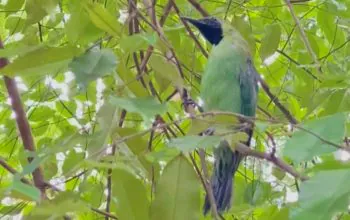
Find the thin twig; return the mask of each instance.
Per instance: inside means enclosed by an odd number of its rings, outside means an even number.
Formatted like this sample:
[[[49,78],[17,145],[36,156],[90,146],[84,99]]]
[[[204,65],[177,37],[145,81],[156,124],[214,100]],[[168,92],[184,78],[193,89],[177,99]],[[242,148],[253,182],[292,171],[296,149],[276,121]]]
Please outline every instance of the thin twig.
[[[189,35],[194,41],[197,46],[205,57],[208,58],[208,54],[207,52],[202,46],[198,40],[195,36],[193,32],[185,20],[181,16],[180,11],[176,4],[174,3],[176,2],[173,2],[173,6],[176,13],[180,19],[183,24]]]
[[[280,101],[271,91],[268,85],[267,84],[262,78],[259,74],[257,74],[258,78],[259,81],[261,86],[265,92],[269,97],[274,104],[278,107],[288,120],[291,124],[298,124],[299,122],[297,120],[289,111]]]
[[[211,184],[209,180],[209,175],[205,159],[205,153],[203,149],[199,149],[199,155],[203,172],[204,182],[205,182],[205,186],[209,201],[212,213],[212,215],[215,219],[219,219],[219,215],[218,213],[216,204],[212,188]]]
[[[107,172],[107,190],[106,207],[106,213],[109,213],[110,211],[110,206],[112,195],[112,170],[110,167]],[[122,127],[127,113],[126,110],[123,109],[121,113],[120,118],[118,125],[120,127]],[[114,140],[112,145],[112,149],[111,156],[114,156],[116,152],[117,145]],[[105,219],[107,220],[110,218],[107,216],[105,216]],[[112,123],[114,123],[113,121]]]
[[[168,0],[168,2],[166,6],[164,7],[164,11],[162,16],[161,17],[159,22],[162,27],[165,22],[167,18],[170,13],[173,6],[172,0]]]
[[[15,80],[9,77],[5,76],[4,77],[5,84],[9,95],[11,99],[11,106],[13,110],[16,115],[16,119],[17,127],[19,131],[24,147],[24,149],[32,152],[36,152],[34,141],[29,123],[22,105],[21,99],[19,94]],[[32,174],[35,187],[39,189],[41,193],[41,198],[46,198],[45,189],[47,185],[45,182],[43,173],[40,166],[35,168]],[[8,64],[8,60],[5,58],[0,58],[0,69],[4,68]],[[0,38],[0,49],[3,49],[3,44]],[[31,163],[33,159],[32,157],[28,157],[28,162]]]
[[[290,0],[284,0],[289,9],[291,16],[292,14],[293,19],[299,30],[301,35],[301,38],[308,52],[311,56],[315,65],[318,67],[316,68],[319,73],[323,73],[321,71],[321,67],[317,57],[312,48],[309,41],[301,24],[297,16],[296,15],[291,2]]]
[[[114,219],[118,220],[119,219],[115,216],[107,212],[94,208],[90,208],[91,210],[108,218]]]
[[[321,141],[326,144],[328,144],[334,147],[339,149],[344,150],[350,153],[350,148],[335,143],[327,140],[315,133],[309,130],[308,130],[301,126],[297,125],[292,125],[298,129],[303,131],[317,138]]]
[[[203,8],[202,7],[200,3],[199,3],[195,0],[188,0],[192,5],[195,9],[196,8],[199,13],[204,17],[208,17],[209,15],[209,13]]]
[[[14,175],[18,173],[15,169],[8,164],[3,158],[0,158],[0,165],[3,167],[12,174]],[[27,179],[23,177],[22,176],[21,181],[24,183],[30,185],[32,185],[32,183]]]

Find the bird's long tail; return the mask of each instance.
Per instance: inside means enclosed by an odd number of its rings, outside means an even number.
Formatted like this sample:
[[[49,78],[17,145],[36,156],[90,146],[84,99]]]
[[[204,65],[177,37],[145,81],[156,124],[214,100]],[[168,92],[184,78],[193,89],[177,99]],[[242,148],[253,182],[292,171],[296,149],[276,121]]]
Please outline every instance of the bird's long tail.
[[[233,177],[242,159],[242,155],[238,152],[233,152],[230,148],[229,143],[223,140],[218,147],[214,151],[214,155],[215,159],[214,164],[214,170],[211,179],[211,185],[213,193],[218,212],[221,213],[228,210],[231,206],[232,189],[234,184],[234,179]],[[206,195],[203,210],[205,216],[210,209],[210,204],[209,200],[208,195]],[[245,144],[249,146],[251,137],[252,135],[252,131],[247,131],[249,136],[248,140]]]

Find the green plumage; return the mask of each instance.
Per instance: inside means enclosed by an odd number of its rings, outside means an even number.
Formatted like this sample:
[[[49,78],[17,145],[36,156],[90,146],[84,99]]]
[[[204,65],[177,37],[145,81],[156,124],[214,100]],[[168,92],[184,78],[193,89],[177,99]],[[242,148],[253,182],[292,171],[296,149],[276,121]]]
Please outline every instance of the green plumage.
[[[256,71],[252,63],[247,43],[243,39],[236,30],[228,26],[224,26],[224,36],[218,45],[214,45],[210,54],[206,68],[201,81],[201,97],[204,102],[204,111],[225,111],[237,113],[248,116],[254,116],[255,114],[257,99],[257,90]],[[230,206],[231,202],[231,193],[233,184],[232,177],[237,169],[242,157],[238,152],[232,152],[225,140],[214,150],[215,166],[211,182],[217,207],[220,212],[227,210]],[[204,209],[205,214],[209,210],[210,205],[207,197]],[[252,132],[251,128],[244,131],[249,134],[249,140],[245,143],[249,145]]]

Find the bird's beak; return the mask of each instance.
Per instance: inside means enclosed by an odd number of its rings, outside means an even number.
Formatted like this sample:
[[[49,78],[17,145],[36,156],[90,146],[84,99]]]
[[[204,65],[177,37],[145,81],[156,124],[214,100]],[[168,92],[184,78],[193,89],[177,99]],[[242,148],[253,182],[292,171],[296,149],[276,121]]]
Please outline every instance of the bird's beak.
[[[199,21],[201,20],[198,20],[191,18],[183,16],[179,17],[183,20],[187,21],[188,22],[197,27],[200,25],[203,25],[203,22]]]

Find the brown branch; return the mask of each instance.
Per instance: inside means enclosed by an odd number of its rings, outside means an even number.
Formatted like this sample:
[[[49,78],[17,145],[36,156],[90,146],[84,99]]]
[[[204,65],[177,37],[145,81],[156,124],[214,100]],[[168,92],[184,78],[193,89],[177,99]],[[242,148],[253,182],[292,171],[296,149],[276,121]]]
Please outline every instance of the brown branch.
[[[17,87],[15,80],[9,77],[5,76],[4,77],[5,84],[11,101],[11,106],[16,116],[16,122],[24,147],[24,149],[32,152],[36,151],[34,142],[29,123],[22,105],[20,96]],[[32,172],[35,187],[39,189],[41,193],[41,198],[46,198],[45,189],[47,185],[44,180],[44,176],[40,166]],[[5,58],[0,58],[0,69],[4,68],[8,64],[8,60]],[[3,49],[3,44],[0,38],[0,49]],[[33,159],[32,157],[28,157],[28,161],[30,164]]]
[[[151,0],[144,0],[144,4],[146,9],[147,9],[148,15],[151,19],[151,23],[148,23],[153,30],[156,31],[161,40],[164,42],[168,49],[169,50],[165,53],[165,57],[166,57],[174,63],[178,70],[178,72],[182,78],[184,78],[184,74],[181,67],[180,63],[173,48],[169,42],[164,34],[162,27],[159,23],[156,18],[154,4],[151,3]],[[176,88],[181,95],[184,89],[179,87],[177,88]],[[141,18],[146,22],[147,22],[147,20],[142,14],[138,13]],[[170,52],[171,57],[170,58],[166,55]]]
[[[161,26],[163,26],[166,20],[170,13],[173,6],[172,0],[168,0],[168,2],[166,6],[164,7],[164,11],[162,16],[161,17],[159,22]]]
[[[268,85],[267,84],[257,72],[258,79],[259,81],[261,86],[265,92],[269,97],[271,100],[280,110],[285,116],[291,124],[297,124],[299,123],[297,120],[289,111],[280,101],[271,91]]]
[[[260,152],[252,149],[245,145],[241,143],[237,143],[235,147],[231,150],[237,151],[246,156],[252,156],[256,158],[263,159],[269,161],[284,171],[290,174],[294,177],[304,181],[310,178],[308,176],[304,176],[296,171],[293,167],[289,165],[279,158],[275,156],[274,152],[270,153]]]
[[[301,35],[301,38],[308,52],[311,56],[314,62],[314,64],[318,67],[316,68],[319,73],[323,73],[321,71],[321,67],[317,57],[312,48],[308,39],[302,26],[301,25],[299,20],[297,16],[296,15],[291,2],[290,0],[284,0],[288,7],[291,15],[292,15],[293,19],[299,30]]]
[[[137,79],[139,79],[139,77],[142,77],[146,69],[147,64],[153,52],[153,46],[149,46],[147,49],[146,53],[143,58],[140,65],[140,75],[138,75]],[[165,7],[163,15],[160,21],[160,26],[163,26],[169,14],[171,9],[170,4],[169,7]],[[138,11],[136,5],[135,6],[132,2],[134,8],[139,16],[142,18],[142,16]]]
[[[17,171],[12,167],[2,158],[0,158],[0,165],[3,167],[12,174],[14,175],[18,173],[18,171]],[[58,188],[47,182],[44,183],[45,188],[50,188],[55,191],[61,191]],[[32,182],[26,178],[24,177],[20,178],[21,182],[26,183],[24,184],[32,185]]]
[[[0,165],[3,167],[12,174],[14,175],[18,173],[15,169],[8,164],[3,158],[0,158]],[[27,179],[23,177],[22,176],[21,181],[24,183],[30,185],[32,185],[32,183]]]
[[[147,85],[144,80],[142,75],[141,70],[136,52],[133,52],[132,54],[134,62],[136,67],[137,73],[137,78],[141,83],[143,87],[147,89]],[[139,25],[138,21],[137,16],[134,16],[133,18],[129,20],[129,35],[133,35],[135,33],[139,33]],[[128,5],[129,14],[133,14],[134,6],[132,5],[137,5],[137,4],[136,0],[129,0],[129,7]]]

